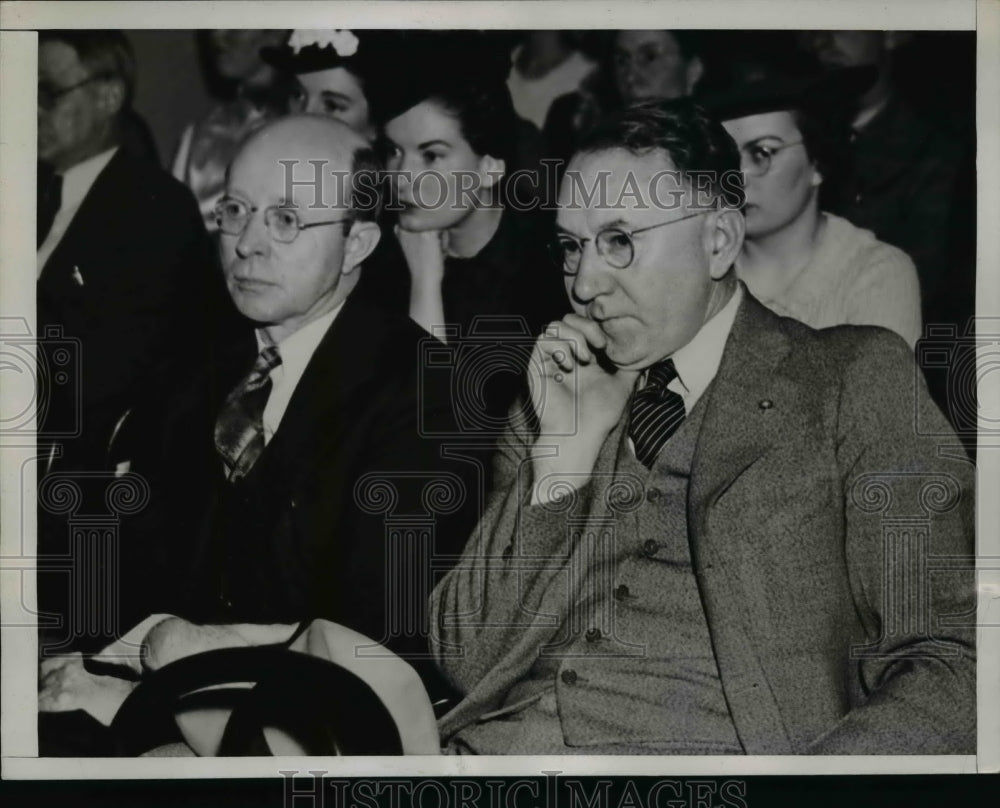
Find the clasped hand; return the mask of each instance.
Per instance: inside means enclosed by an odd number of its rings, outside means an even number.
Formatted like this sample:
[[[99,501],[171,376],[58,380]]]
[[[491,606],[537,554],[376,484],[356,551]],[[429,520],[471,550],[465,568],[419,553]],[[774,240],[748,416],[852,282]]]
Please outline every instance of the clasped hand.
[[[618,422],[638,377],[638,371],[616,368],[600,356],[607,347],[607,339],[597,322],[571,312],[561,320],[550,324],[536,342],[529,367],[529,379],[533,406],[539,422],[539,437],[535,446],[534,463],[536,482],[544,476],[566,475],[565,481],[575,488],[580,486],[590,474],[602,443]]]

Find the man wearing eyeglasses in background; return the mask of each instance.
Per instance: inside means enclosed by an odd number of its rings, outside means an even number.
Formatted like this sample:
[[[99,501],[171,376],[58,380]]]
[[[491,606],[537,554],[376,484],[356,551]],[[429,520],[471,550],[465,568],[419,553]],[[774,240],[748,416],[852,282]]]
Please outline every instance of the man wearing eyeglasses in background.
[[[152,613],[163,613],[129,635],[136,646],[144,643],[144,666],[155,669],[176,658],[212,648],[253,643],[261,630],[274,641],[288,638],[296,622],[322,617],[356,630],[420,665],[427,656],[425,618],[433,554],[456,554],[447,537],[465,538],[479,499],[459,463],[443,457],[438,435],[453,433],[445,383],[432,378],[420,386],[418,359],[423,332],[412,320],[387,315],[354,293],[365,261],[380,239],[375,153],[343,123],[324,117],[302,115],[285,117],[255,132],[233,159],[218,212],[221,261],[228,291],[240,313],[254,325],[194,382],[151,403],[130,428],[131,468],[147,478],[153,501],[121,529],[126,543],[147,548],[141,591],[124,607],[123,630]],[[51,663],[42,709],[67,710],[74,697],[59,698],[64,682],[76,692],[60,661]]]
[[[39,167],[37,234],[37,326],[39,361],[50,369],[40,390],[38,425],[40,492],[39,555],[58,564],[72,552],[67,518],[47,511],[45,475],[68,473],[82,490],[95,483],[87,475],[107,470],[109,445],[117,425],[142,391],[173,359],[201,343],[209,322],[208,295],[201,292],[212,279],[211,248],[189,191],[147,157],[136,156],[126,144],[136,72],[131,47],[121,31],[48,31],[39,33],[37,136]],[[67,575],[42,568],[39,573],[39,605],[43,611],[59,615],[63,623],[51,633],[62,635],[70,624],[81,624],[70,603],[92,602],[91,592],[70,593]],[[102,513],[105,507],[103,489],[79,506],[79,513]]]
[[[686,101],[637,104],[590,136],[570,164],[560,192],[555,249],[574,311],[538,338],[530,367],[535,423],[512,420],[495,459],[495,487],[464,555],[431,595],[436,661],[465,698],[441,720],[442,737],[457,754],[853,754],[973,753],[976,745],[974,621],[953,616],[974,614],[972,468],[965,457],[938,457],[938,441],[917,434],[918,423],[947,435],[947,424],[926,393],[906,343],[886,330],[864,327],[817,330],[770,312],[749,293],[732,268],[745,238],[739,150],[720,125]],[[885,530],[889,517],[920,519],[920,534]],[[928,573],[928,558],[946,558],[948,570]]]
[[[64,442],[52,467],[62,470],[100,470],[113,424],[132,403],[137,386],[177,343],[168,330],[182,310],[191,318],[192,283],[207,272],[210,250],[203,227],[191,217],[191,193],[151,161],[135,157],[121,146],[134,89],[135,69],[131,48],[121,31],[41,31],[39,38],[38,115],[37,138],[39,167],[37,247],[39,334],[48,326],[60,326],[66,338],[80,340],[79,367],[66,368],[79,386],[81,401],[55,399],[42,414],[42,432],[67,433],[77,421],[83,434]],[[55,394],[74,385],[53,384]]]

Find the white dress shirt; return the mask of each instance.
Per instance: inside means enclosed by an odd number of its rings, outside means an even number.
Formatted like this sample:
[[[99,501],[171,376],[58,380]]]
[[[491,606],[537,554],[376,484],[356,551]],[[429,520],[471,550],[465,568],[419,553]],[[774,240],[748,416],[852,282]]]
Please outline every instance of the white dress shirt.
[[[689,414],[713,380],[718,371],[724,349],[743,295],[743,284],[738,284],[736,290],[724,307],[705,323],[692,340],[671,356],[678,376],[667,385],[668,389],[680,395],[684,401],[685,412]],[[628,443],[634,456],[635,449],[633,440],[629,436]],[[642,375],[641,386],[645,387],[647,372]]]
[[[713,380],[718,371],[725,345],[732,328],[740,304],[743,298],[743,285],[738,283],[736,290],[725,306],[703,325],[692,340],[672,355],[678,377],[668,384],[668,388],[683,397],[686,413],[690,412]]]
[[[60,207],[53,220],[52,227],[38,250],[36,271],[39,276],[49,258],[60,242],[71,224],[84,199],[99,175],[110,161],[119,147],[113,147],[64,171]]]
[[[515,111],[519,116],[529,121],[541,130],[544,126],[547,115],[553,101],[560,96],[576,91],[584,80],[596,67],[596,63],[591,61],[578,51],[573,51],[566,59],[543,76],[536,78],[524,77],[515,66],[523,46],[519,46],[512,52],[512,66],[507,80],[507,84]]]
[[[264,441],[266,446],[278,428],[293,394],[313,354],[344,305],[342,303],[332,311],[314,320],[287,337],[277,345],[282,362],[270,372],[272,387],[263,414]],[[260,330],[256,330],[256,336],[259,350],[263,350],[269,343]]]

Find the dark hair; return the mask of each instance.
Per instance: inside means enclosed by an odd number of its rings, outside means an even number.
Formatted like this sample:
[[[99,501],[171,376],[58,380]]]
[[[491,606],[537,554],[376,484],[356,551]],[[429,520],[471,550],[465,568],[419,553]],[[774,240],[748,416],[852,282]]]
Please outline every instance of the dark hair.
[[[498,82],[476,82],[437,90],[425,100],[435,103],[458,121],[462,135],[476,154],[482,156],[488,155],[504,161],[508,174],[511,170],[514,154],[513,144],[516,137],[516,117],[509,91],[504,83]]]
[[[801,134],[807,155],[822,176],[821,195],[822,200],[837,200],[841,191],[840,186],[849,172],[851,163],[849,148],[851,128],[849,118],[836,110],[824,110],[812,104],[803,104],[791,110],[792,117]],[[821,201],[821,208],[826,203]]]
[[[122,31],[118,30],[66,30],[50,29],[39,31],[39,44],[47,42],[61,42],[68,45],[74,49],[81,63],[94,75],[121,80],[124,90],[124,99],[120,115],[131,106],[135,85],[135,59],[132,47]]]
[[[721,199],[727,207],[741,209],[745,200],[739,150],[722,125],[689,99],[677,99],[668,101],[643,101],[628,106],[584,137],[576,153],[593,153],[613,149],[622,149],[636,156],[643,156],[656,151],[664,152],[675,168],[690,183],[693,175],[706,176],[713,199]]]
[[[368,221],[377,222],[383,206],[385,177],[377,151],[370,145],[365,144],[357,148],[352,154],[351,167],[351,191],[348,218],[344,223],[344,233],[348,233],[354,221]]]
[[[681,55],[685,61],[691,61],[692,59],[701,57],[704,49],[704,38],[702,32],[698,31],[683,29],[664,29],[666,33],[672,35],[677,44]]]

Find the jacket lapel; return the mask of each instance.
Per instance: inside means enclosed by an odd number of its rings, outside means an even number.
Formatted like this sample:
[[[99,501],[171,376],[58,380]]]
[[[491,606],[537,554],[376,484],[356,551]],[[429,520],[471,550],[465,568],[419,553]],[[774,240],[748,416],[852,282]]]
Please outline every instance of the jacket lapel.
[[[707,512],[729,487],[780,439],[785,409],[783,405],[793,393],[794,384],[780,375],[779,367],[790,348],[787,337],[775,326],[778,318],[744,290],[744,297],[725,348],[715,380],[707,393],[707,407],[693,463],[689,502],[689,518],[693,536],[704,536]]]
[[[727,566],[726,560],[733,555],[724,543],[734,535],[724,524],[720,530],[711,524],[714,505],[737,480],[783,438],[784,413],[794,400],[795,384],[781,375],[781,362],[790,350],[788,338],[780,329],[777,318],[744,290],[745,298],[738,313],[709,396],[693,464],[688,504],[691,553],[725,693],[741,742],[749,754],[790,754],[792,750],[776,698],[770,690],[764,664],[753,642],[752,628],[744,625],[745,614],[739,605],[750,602],[747,588],[757,583]]]
[[[123,196],[118,191],[124,181],[125,168],[121,149],[118,150],[97,177],[82,201],[76,213],[58,244],[49,257],[39,276],[39,283],[75,290],[77,282],[72,279],[71,271],[75,261],[79,262],[80,258],[72,253],[78,252],[80,245],[92,240],[99,244],[106,229],[102,221],[120,207]],[[101,271],[103,267],[81,267],[80,274],[88,277],[92,271]]]
[[[344,428],[349,427],[346,406],[366,384],[377,378],[383,342],[388,332],[383,314],[352,294],[318,345],[297,385],[267,452],[282,470],[285,479],[293,479],[314,466],[306,458],[314,458],[340,442]]]

